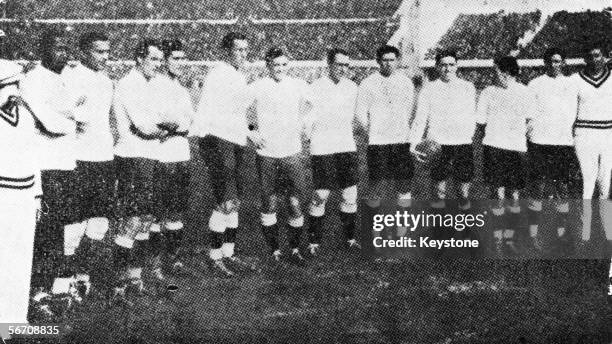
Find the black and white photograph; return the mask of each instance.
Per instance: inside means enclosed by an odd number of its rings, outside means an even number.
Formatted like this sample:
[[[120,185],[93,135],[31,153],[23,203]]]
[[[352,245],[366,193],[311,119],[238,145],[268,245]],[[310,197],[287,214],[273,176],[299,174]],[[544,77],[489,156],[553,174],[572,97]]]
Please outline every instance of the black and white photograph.
[[[603,0],[0,0],[0,344],[223,344],[612,344],[612,2]]]

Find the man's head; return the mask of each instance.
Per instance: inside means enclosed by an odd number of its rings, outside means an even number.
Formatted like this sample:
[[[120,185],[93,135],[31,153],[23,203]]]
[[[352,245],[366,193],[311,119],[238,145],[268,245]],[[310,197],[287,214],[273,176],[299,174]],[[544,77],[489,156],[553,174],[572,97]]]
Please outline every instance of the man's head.
[[[139,68],[145,77],[149,79],[155,76],[159,71],[163,62],[163,54],[159,42],[152,39],[145,39],[139,42],[135,50],[135,59],[137,67]]]
[[[67,63],[69,58],[68,49],[68,40],[64,31],[57,29],[50,29],[43,32],[40,41],[40,52],[42,65],[46,68],[55,72],[60,73]]]
[[[98,32],[89,32],[82,35],[79,40],[79,48],[81,51],[81,61],[83,65],[95,71],[100,71],[106,68],[106,65],[109,58],[110,46],[108,35]]]
[[[247,60],[249,49],[249,45],[246,37],[244,34],[235,32],[230,32],[223,37],[221,44],[221,48],[225,53],[227,62],[235,68],[239,69],[243,68]]]
[[[591,44],[584,50],[583,54],[584,60],[586,64],[586,68],[594,72],[600,72],[604,70],[606,63],[606,58],[604,53],[603,44]]]
[[[276,81],[280,81],[286,76],[288,69],[288,58],[282,49],[277,47],[273,47],[268,50],[265,56],[266,65],[269,71],[271,77]]]
[[[183,46],[180,40],[163,40],[162,43],[162,49],[164,56],[165,65],[168,73],[171,77],[177,77],[182,74],[181,65],[186,59],[186,55],[183,49]]]
[[[543,56],[544,65],[545,65],[548,75],[554,77],[562,75],[562,69],[564,65],[565,61],[565,54],[559,49],[555,47],[546,50]]]
[[[350,59],[348,54],[345,50],[338,48],[334,48],[329,50],[327,54],[327,61],[329,69],[329,73],[330,77],[335,83],[339,82],[343,78],[347,77],[350,65]]]
[[[457,67],[457,55],[455,51],[451,50],[445,50],[438,53],[435,58],[436,64],[436,68],[440,76],[440,79],[445,82],[448,82],[452,80],[456,77]]]
[[[400,51],[396,47],[385,45],[377,49],[376,54],[376,60],[380,67],[380,73],[386,77],[392,75],[397,69],[399,65]]]
[[[495,69],[498,80],[503,87],[507,87],[509,80],[516,80],[519,74],[519,68],[518,63],[516,58],[512,56],[502,56],[494,59]]]

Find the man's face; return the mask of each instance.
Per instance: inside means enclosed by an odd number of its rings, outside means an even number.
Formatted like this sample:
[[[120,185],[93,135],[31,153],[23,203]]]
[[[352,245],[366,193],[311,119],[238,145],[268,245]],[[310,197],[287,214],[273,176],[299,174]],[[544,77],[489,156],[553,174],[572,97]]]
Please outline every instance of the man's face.
[[[457,67],[457,62],[455,58],[451,56],[445,56],[439,60],[436,66],[439,74],[442,81],[446,82],[450,81],[456,77]]]
[[[169,73],[174,76],[180,76],[182,73],[181,64],[186,61],[186,56],[184,51],[172,51],[170,55],[166,58],[166,66]]]
[[[163,55],[162,51],[158,48],[153,46],[148,46],[148,54],[143,58],[137,58],[138,62],[145,77],[150,78],[154,77],[159,71],[163,61]]]
[[[547,63],[547,67],[549,75],[556,77],[562,74],[562,69],[564,62],[563,58],[559,54],[555,54],[551,56],[549,65]]]
[[[60,71],[65,67],[67,63],[69,58],[68,47],[68,39],[64,37],[57,37],[50,51],[50,56],[49,56],[51,60],[52,68],[58,71]]]
[[[234,67],[238,69],[243,68],[247,60],[249,49],[249,45],[247,40],[234,40],[232,47],[229,51],[230,64]]]
[[[334,62],[329,65],[329,72],[331,79],[335,82],[339,82],[343,78],[347,77],[350,66],[350,60],[348,56],[343,54],[335,54]]]
[[[95,41],[91,43],[90,48],[86,51],[84,51],[83,62],[86,66],[96,71],[100,71],[105,69],[109,58],[110,46],[109,41]]]
[[[399,62],[397,57],[396,54],[391,52],[392,53],[387,53],[381,56],[380,60],[377,61],[380,67],[380,73],[384,76],[389,76],[395,72],[397,70]]]
[[[600,70],[598,69],[603,69],[605,65],[605,59],[601,49],[597,48],[596,49],[592,49],[587,55],[585,58],[585,62],[587,66],[593,69]]]
[[[267,63],[268,68],[271,76],[275,81],[280,81],[286,76],[288,69],[288,58],[283,55],[272,60]]]

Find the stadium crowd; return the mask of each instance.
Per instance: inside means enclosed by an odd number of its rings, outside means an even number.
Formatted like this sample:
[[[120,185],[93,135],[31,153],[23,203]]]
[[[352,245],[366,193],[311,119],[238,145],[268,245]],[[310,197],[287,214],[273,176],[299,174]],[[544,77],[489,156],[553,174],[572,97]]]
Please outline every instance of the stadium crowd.
[[[374,18],[392,16],[402,0],[384,0],[373,2],[362,0],[320,0],[304,2],[303,1],[255,0],[208,1],[190,0],[180,2],[169,0],[140,0],[136,1],[104,0],[73,0],[57,2],[52,2],[40,0],[30,0],[26,1],[7,1],[6,6],[7,18],[58,18],[81,19],[86,18],[111,19],[232,19],[238,17],[285,19],[340,18]]]

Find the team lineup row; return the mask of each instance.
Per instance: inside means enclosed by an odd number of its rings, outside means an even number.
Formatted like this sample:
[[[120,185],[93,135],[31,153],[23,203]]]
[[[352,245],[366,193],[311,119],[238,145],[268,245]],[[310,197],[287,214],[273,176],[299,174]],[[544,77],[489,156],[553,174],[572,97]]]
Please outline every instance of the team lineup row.
[[[594,46],[585,53],[586,69],[568,78],[562,74],[564,54],[552,48],[544,57],[548,72],[525,86],[516,81],[520,69],[515,58],[507,56],[494,60],[498,84],[482,91],[477,104],[474,85],[457,77],[457,54],[448,50],[435,56],[439,78],[416,92],[411,79],[398,69],[400,53],[396,47],[381,46],[376,53],[379,69],[358,86],[346,77],[351,62],[347,52],[333,48],[328,55],[329,74],[310,84],[286,75],[289,61],[283,49],[271,48],[265,56],[268,75],[248,85],[245,72],[249,40],[240,33],[228,33],[221,43],[226,59],[207,74],[196,112],[193,108],[188,90],[179,83],[180,66],[185,57],[180,41],[142,40],[135,50],[136,67],[115,84],[104,72],[110,49],[108,36],[93,31],[80,37],[81,64],[67,69],[67,42],[61,32],[49,31],[41,39],[42,62],[20,80],[20,70],[3,79],[3,127],[20,149],[5,153],[14,164],[0,168],[0,187],[20,210],[1,215],[18,230],[7,231],[6,249],[9,272],[17,277],[0,315],[2,322],[26,322],[28,304],[32,251],[36,260],[64,252],[52,262],[52,275],[32,275],[33,305],[42,315],[53,316],[49,301],[56,295],[67,295],[76,301],[87,295],[95,278],[96,252],[101,251],[115,207],[120,220],[113,246],[113,269],[118,273],[110,288],[118,299],[130,290],[143,291],[142,269],[146,261],[152,261],[152,276],[174,289],[165,274],[182,269],[179,249],[183,228],[183,212],[187,207],[190,151],[186,135],[195,136],[209,172],[216,205],[209,219],[211,266],[224,275],[234,275],[230,268],[250,265],[234,253],[243,185],[241,172],[245,150],[252,146],[257,152],[258,179],[261,189],[261,227],[274,261],[282,260],[277,213],[281,192],[288,190],[289,263],[305,265],[300,249],[302,231],[308,221],[308,255],[315,257],[320,247],[327,200],[332,190],[341,190],[340,218],[348,249],[361,249],[355,235],[357,204],[357,154],[354,134],[367,137],[368,198],[366,216],[378,213],[384,182],[393,180],[400,208],[410,208],[412,197],[410,187],[415,161],[428,162],[433,182],[434,208],[444,208],[449,177],[456,181],[462,211],[470,208],[470,189],[474,167],[472,145],[475,134],[484,144],[484,176],[497,203],[491,211],[498,219],[494,234],[500,250],[514,249],[514,226],[507,226],[520,212],[519,200],[526,181],[515,171],[523,170],[522,153],[527,152],[533,192],[528,214],[533,247],[539,248],[538,227],[546,183],[552,183],[559,198],[557,232],[564,236],[568,212],[567,199],[573,161],[577,159],[583,178],[583,198],[590,199],[598,184],[600,199],[609,197],[612,162],[612,86],[602,47]],[[301,158],[303,134],[309,139],[315,192],[306,196],[306,166]],[[22,220],[35,205],[30,199],[37,187],[41,188],[44,211],[37,224]],[[582,240],[590,239],[590,210],[583,212]],[[612,226],[602,217],[609,243],[612,239]],[[16,236],[16,231],[32,234],[31,241]],[[33,149],[38,152],[32,163],[25,161]],[[31,173],[39,168],[41,183]]]

